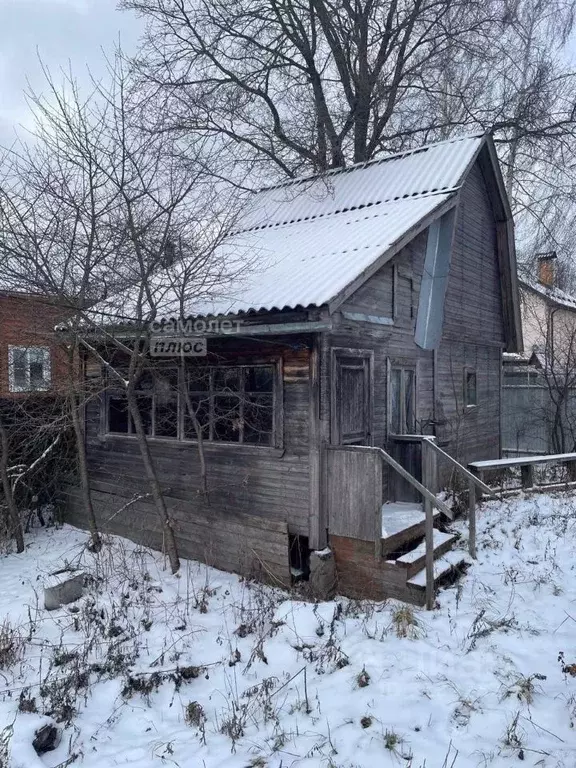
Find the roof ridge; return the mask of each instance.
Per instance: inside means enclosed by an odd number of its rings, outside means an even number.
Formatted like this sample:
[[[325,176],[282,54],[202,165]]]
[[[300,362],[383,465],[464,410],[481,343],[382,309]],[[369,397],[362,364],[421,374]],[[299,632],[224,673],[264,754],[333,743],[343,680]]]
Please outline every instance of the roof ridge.
[[[295,186],[319,179],[325,179],[329,177],[343,175],[359,169],[381,164],[396,159],[425,152],[432,148],[442,145],[464,141],[483,137],[487,135],[488,131],[483,131],[462,136],[453,137],[394,153],[387,154],[373,159],[356,163],[346,167],[335,168],[305,176],[300,176],[275,184],[265,186],[255,190],[258,193]]]

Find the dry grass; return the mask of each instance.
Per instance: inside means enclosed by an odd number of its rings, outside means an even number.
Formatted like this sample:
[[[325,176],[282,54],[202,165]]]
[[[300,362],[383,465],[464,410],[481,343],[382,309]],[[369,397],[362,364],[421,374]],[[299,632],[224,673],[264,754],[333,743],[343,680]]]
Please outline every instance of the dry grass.
[[[413,609],[408,605],[402,605],[392,609],[392,623],[396,636],[400,638],[409,638],[414,639],[419,636],[420,626]]]
[[[0,625],[0,670],[10,668],[22,658],[25,646],[25,640],[17,627],[12,626],[7,619]]]

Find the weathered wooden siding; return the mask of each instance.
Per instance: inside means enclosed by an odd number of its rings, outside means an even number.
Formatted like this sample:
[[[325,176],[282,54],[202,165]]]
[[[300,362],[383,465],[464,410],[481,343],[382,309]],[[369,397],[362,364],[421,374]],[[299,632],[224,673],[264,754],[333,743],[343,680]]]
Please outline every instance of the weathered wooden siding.
[[[443,339],[471,340],[475,343],[504,343],[504,329],[501,288],[496,239],[496,224],[480,168],[476,164],[472,169],[460,194],[449,279],[446,297],[443,332]]]
[[[304,536],[309,535],[309,373],[310,359],[309,342],[288,339],[280,343],[245,343],[242,351],[237,341],[233,354],[231,339],[218,350],[220,363],[225,359],[246,362],[257,357],[260,362],[280,358],[284,407],[280,445],[276,447],[205,443],[208,495],[207,500],[201,492],[200,464],[196,443],[189,441],[149,438],[149,446],[161,485],[175,518],[183,555],[200,559],[223,568],[247,573],[237,560],[243,552],[257,551],[261,560],[268,548],[288,563],[287,532]],[[115,512],[136,497],[149,492],[136,437],[106,434],[102,432],[100,403],[95,398],[86,409],[86,446],[91,488],[94,494],[95,506],[104,530],[110,530],[160,547],[161,536],[156,513],[148,500],[141,500],[114,516]],[[68,513],[70,522],[84,524],[78,503],[70,503]],[[92,384],[98,385],[92,369]],[[280,534],[284,537],[282,546],[277,540]]]
[[[430,421],[433,411],[433,353],[417,347],[414,341],[415,322],[428,233],[423,232],[397,254],[389,265],[385,265],[368,280],[361,289],[364,307],[372,296],[371,314],[386,316],[387,304],[382,305],[380,298],[391,293],[394,270],[396,274],[394,289],[394,305],[396,309],[393,326],[347,320],[343,315],[337,330],[330,335],[330,346],[368,349],[374,352],[374,375],[373,410],[374,414],[373,445],[386,446],[388,438],[388,405],[387,401],[388,391],[387,383],[389,363],[416,365],[417,385],[416,416],[419,431]],[[356,305],[356,293],[342,305],[342,312],[347,312]]]
[[[447,292],[442,340],[438,350],[436,371],[438,435],[440,444],[446,444],[450,452],[464,463],[482,458],[500,457],[501,357],[504,340],[503,308],[497,251],[496,224],[482,175],[478,166],[474,166],[461,192]],[[477,371],[478,407],[466,409],[463,402],[464,368],[473,368]]]
[[[379,455],[372,452],[360,452],[345,448],[331,447],[326,453],[327,482],[328,486],[328,506],[330,510],[330,533],[334,535],[379,542],[382,535],[382,527],[380,511],[382,504],[382,463]]]
[[[224,514],[211,509],[210,514],[191,508],[190,504],[165,495],[165,500],[174,524],[180,556],[200,561],[214,567],[261,579],[282,586],[290,586],[288,533],[286,523],[245,515],[234,515]],[[127,500],[125,495],[106,491],[93,489],[93,500],[98,524],[101,530],[124,536],[138,543],[162,551],[164,544],[160,521],[150,500],[142,499],[124,508]],[[84,514],[79,489],[68,486],[64,494],[69,518],[77,525],[87,528],[88,522]]]
[[[329,337],[328,346],[370,349],[374,354],[374,413],[373,444],[386,446],[388,438],[388,396],[387,389],[388,367],[392,362],[416,365],[417,385],[416,411],[417,431],[437,434],[441,444],[462,461],[500,456],[500,361],[504,335],[503,311],[496,244],[496,225],[481,171],[474,165],[461,193],[457,214],[450,272],[446,296],[442,340],[437,352],[423,350],[415,344],[414,333],[428,232],[423,232],[397,254],[392,261],[377,272],[341,306],[342,312],[361,311],[366,314],[388,316],[393,286],[395,294],[393,301],[396,313],[393,325],[380,325],[341,318],[339,326]],[[464,371],[467,367],[476,370],[479,405],[475,408],[464,409]],[[331,387],[327,381],[324,388],[328,393]]]

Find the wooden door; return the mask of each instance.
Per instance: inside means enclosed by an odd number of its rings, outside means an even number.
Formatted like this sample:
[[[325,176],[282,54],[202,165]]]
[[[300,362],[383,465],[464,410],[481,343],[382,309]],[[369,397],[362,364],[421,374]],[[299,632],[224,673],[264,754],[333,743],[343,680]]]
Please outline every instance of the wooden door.
[[[370,445],[372,433],[372,397],[371,374],[371,357],[367,354],[357,354],[347,351],[335,351],[333,371],[333,407],[332,440],[333,444],[346,445]]]

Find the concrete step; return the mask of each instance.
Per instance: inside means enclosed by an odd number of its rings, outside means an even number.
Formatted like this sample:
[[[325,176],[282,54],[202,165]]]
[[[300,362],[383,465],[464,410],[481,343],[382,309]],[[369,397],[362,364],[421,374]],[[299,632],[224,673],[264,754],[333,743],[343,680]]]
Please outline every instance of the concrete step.
[[[415,576],[425,567],[426,551],[425,539],[415,548],[393,561],[398,567],[404,569],[407,575],[407,580]],[[437,560],[452,548],[453,544],[457,541],[457,536],[434,529],[433,535],[434,549],[434,559]]]

